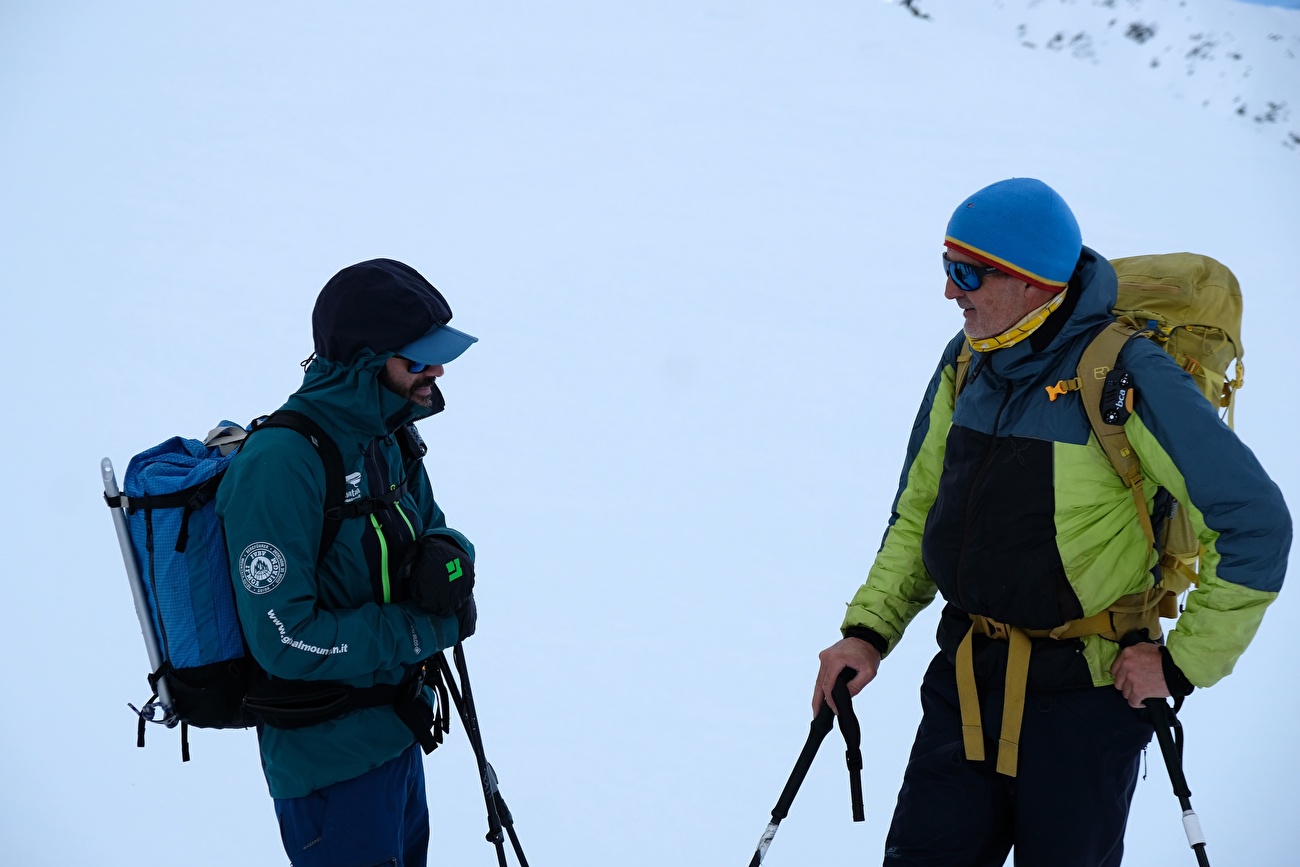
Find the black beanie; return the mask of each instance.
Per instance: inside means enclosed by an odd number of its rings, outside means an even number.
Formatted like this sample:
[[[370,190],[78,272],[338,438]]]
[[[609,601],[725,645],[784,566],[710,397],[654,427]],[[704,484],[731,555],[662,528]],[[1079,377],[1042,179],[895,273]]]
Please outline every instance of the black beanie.
[[[347,364],[364,348],[376,353],[393,352],[452,319],[451,309],[442,294],[412,267],[394,260],[381,258],[366,261],[344,268],[328,281],[317,298],[312,317],[315,354],[322,358]]]

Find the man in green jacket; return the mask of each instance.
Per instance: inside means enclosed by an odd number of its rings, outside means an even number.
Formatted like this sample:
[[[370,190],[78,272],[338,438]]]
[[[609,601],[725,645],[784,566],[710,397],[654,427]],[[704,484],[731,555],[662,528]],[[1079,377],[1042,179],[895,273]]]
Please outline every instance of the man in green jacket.
[[[886,844],[885,865],[1000,865],[1014,846],[1017,865],[1118,866],[1141,751],[1153,732],[1142,702],[1210,686],[1231,671],[1283,582],[1292,526],[1279,490],[1178,364],[1151,340],[1129,340],[1115,363],[1135,380],[1136,399],[1124,429],[1144,469],[1148,513],[1162,491],[1173,495],[1190,516],[1202,549],[1198,585],[1164,644],[1142,643],[1121,650],[1116,603],[1151,591],[1156,555],[1142,527],[1136,502],[1096,442],[1078,391],[1050,400],[1046,388],[1074,376],[1084,349],[1112,317],[1118,282],[1111,264],[1086,246],[1067,203],[1042,181],[1022,178],[998,182],[968,197],[955,211],[944,238],[945,296],[963,311],[964,329],[948,343],[926,391],[911,436],[890,523],[866,581],[853,597],[841,628],[844,638],[821,653],[813,704],[817,710],[843,669],[852,668],[851,695],[871,681],[913,617],[939,594],[946,600],[937,633],[940,648],[922,682],[922,716]],[[975,356],[958,396],[958,357],[968,341]]]
[[[315,351],[307,363],[303,384],[265,426],[249,437],[218,490],[217,509],[225,529],[240,622],[252,656],[266,673],[249,692],[272,710],[290,707],[291,713],[267,713],[258,729],[262,760],[286,850],[294,866],[392,863],[413,867],[425,865],[429,828],[420,742],[430,749],[431,706],[421,677],[426,659],[473,633],[475,613],[472,593],[474,547],[461,533],[448,527],[420,458],[425,450],[412,423],[443,410],[436,379],[476,339],[447,326],[452,313],[444,297],[416,271],[399,261],[376,259],[344,268],[325,285],[312,312]],[[356,709],[341,713],[329,703],[341,695]],[[326,510],[331,489],[342,502]]]

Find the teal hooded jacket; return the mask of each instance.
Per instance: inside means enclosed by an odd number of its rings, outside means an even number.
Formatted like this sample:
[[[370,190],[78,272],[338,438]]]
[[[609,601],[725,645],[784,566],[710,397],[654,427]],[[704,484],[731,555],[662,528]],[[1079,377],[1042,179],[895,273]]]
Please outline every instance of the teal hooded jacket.
[[[357,687],[399,683],[409,668],[456,643],[457,619],[428,616],[402,599],[394,573],[405,548],[425,533],[446,534],[473,559],[475,549],[463,535],[447,527],[421,461],[406,468],[394,434],[402,425],[431,415],[434,411],[404,399],[381,384],[378,376],[391,354],[362,349],[346,364],[318,358],[308,368],[302,386],[281,408],[307,414],[333,438],[342,453],[347,503],[391,491],[409,475],[408,491],[389,510],[343,521],[334,543],[317,566],[326,487],[324,463],[310,442],[297,431],[270,427],[249,436],[218,490],[217,511],[225,530],[239,618],[251,655],[272,677],[303,681],[329,681]],[[271,795],[276,798],[300,797],[331,784],[353,778],[392,759],[414,742],[413,734],[390,706],[357,710],[321,724],[292,730],[264,727],[260,733],[261,756]]]

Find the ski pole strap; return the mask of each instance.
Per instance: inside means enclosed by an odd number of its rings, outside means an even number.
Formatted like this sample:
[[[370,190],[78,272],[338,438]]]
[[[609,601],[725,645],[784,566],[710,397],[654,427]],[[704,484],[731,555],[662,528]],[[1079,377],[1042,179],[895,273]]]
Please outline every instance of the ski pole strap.
[[[503,827],[521,867],[529,866],[513,824],[513,818],[501,793],[495,771],[486,759],[469,681],[462,645],[458,643],[452,651],[460,681],[459,690],[444,652],[436,653],[437,666],[442,673],[447,689],[463,723],[478,765],[488,814],[489,828],[486,839],[494,845],[500,867],[506,866]]]
[[[821,744],[834,725],[836,717],[829,704],[824,699],[816,716],[811,723],[808,737],[771,814],[774,823],[778,823],[785,818]],[[854,771],[853,751],[857,751],[856,761],[859,772],[861,767],[860,740],[860,728],[853,712],[846,684],[856,675],[856,671],[846,667],[840,673],[832,690],[832,697],[840,710],[841,728],[850,747],[848,757],[851,780],[851,790]],[[845,713],[851,721],[849,729],[845,729]],[[858,780],[859,802],[860,798],[860,774]]]
[[[838,717],[839,726],[846,743],[846,761],[849,772],[853,821],[860,822],[865,820],[861,778],[863,762],[860,746],[861,734],[860,724],[852,707],[852,701],[846,684],[857,674],[854,670],[845,668],[832,689],[832,695],[839,710]]]
[[[820,745],[834,725],[836,717],[828,702],[823,700],[810,726],[809,734],[798,758],[771,814],[771,819],[760,838],[748,867],[760,867],[781,821],[787,816],[795,796],[805,778]],[[857,673],[849,667],[841,670],[830,693],[839,711],[840,726],[847,745],[846,758],[850,773],[850,784],[854,821],[864,821],[862,801],[861,778],[860,726],[853,711],[847,684]]]
[[[1174,793],[1181,801],[1190,798],[1191,793],[1182,768],[1182,757],[1172,733],[1174,723],[1168,704],[1162,698],[1149,698],[1144,701],[1144,705],[1147,709],[1155,729],[1155,733],[1168,769]]]
[[[477,762],[489,825],[486,839],[498,846],[503,840],[501,821],[496,806],[494,795],[497,789],[496,777],[487,761],[481,738],[466,665],[460,643],[453,650],[453,656],[460,681],[460,690],[457,689],[444,653],[437,654],[438,661],[448,683],[448,687],[460,715]]]

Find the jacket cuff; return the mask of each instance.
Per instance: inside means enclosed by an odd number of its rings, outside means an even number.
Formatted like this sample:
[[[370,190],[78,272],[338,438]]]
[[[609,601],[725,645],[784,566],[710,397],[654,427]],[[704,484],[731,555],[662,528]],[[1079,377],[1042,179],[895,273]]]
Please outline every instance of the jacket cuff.
[[[451,648],[457,643],[460,629],[458,618],[453,614],[445,617],[429,614],[411,602],[396,603],[407,616],[413,643],[412,650],[413,658],[409,662],[419,662],[429,658],[441,651]]]
[[[1166,685],[1174,699],[1181,699],[1190,694],[1195,688],[1175,662],[1166,646],[1162,645],[1159,648],[1161,656],[1162,670]]]
[[[844,630],[844,637],[860,639],[870,644],[879,652],[882,657],[887,653],[889,646],[888,641],[878,633],[868,627],[860,626],[850,626]]]

